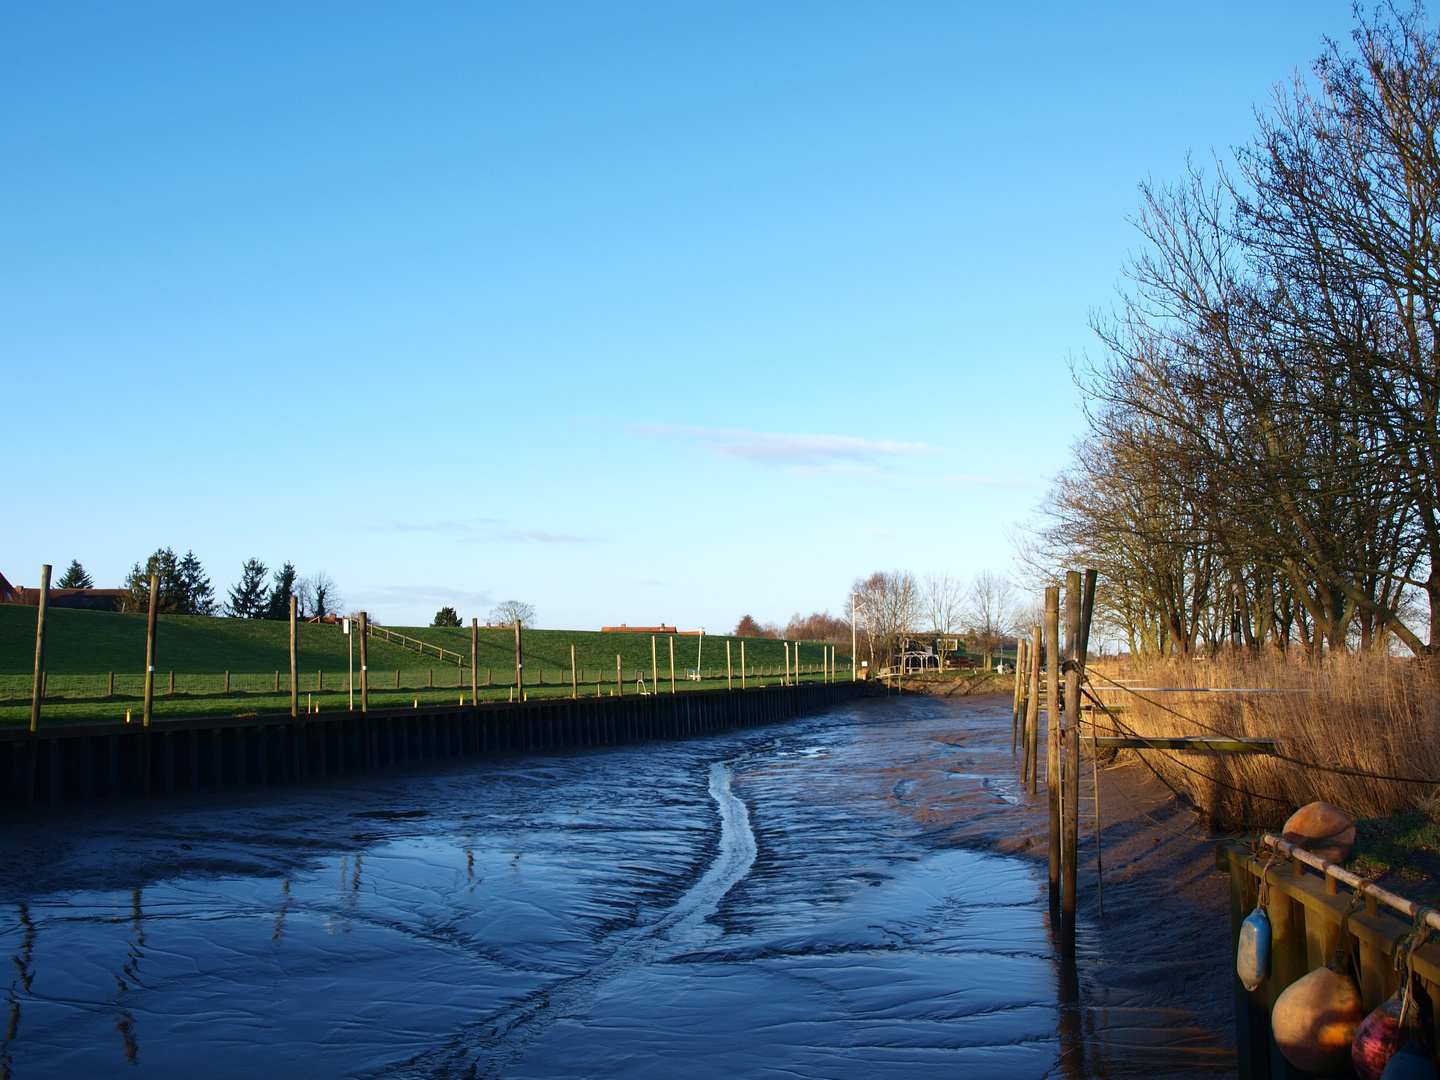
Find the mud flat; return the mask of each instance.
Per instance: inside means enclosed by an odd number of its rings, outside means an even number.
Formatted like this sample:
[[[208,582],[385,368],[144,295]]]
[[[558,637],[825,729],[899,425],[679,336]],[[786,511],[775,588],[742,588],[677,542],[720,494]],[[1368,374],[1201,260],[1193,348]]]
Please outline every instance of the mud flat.
[[[74,806],[6,812],[0,851],[0,948],[15,960],[3,988],[10,1020],[0,1059],[11,1075],[311,1077],[1010,1077],[1227,1076],[1235,1071],[1229,1037],[1228,893],[1204,846],[1116,812],[1108,828],[1106,917],[1095,918],[1093,874],[1085,887],[1076,967],[1061,962],[1048,938],[1041,799],[1020,794],[1009,755],[1009,697],[858,700],[809,719],[661,743],[519,752],[488,759],[375,772],[275,789],[116,802],[104,818]],[[1163,825],[1193,833],[1190,818],[1138,784],[1132,792]]]

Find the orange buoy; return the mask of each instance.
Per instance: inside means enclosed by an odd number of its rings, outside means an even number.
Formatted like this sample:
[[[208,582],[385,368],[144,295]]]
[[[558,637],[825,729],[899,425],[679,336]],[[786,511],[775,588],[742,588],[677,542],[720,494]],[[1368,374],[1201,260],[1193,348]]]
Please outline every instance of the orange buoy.
[[[1352,1044],[1365,1014],[1359,990],[1354,981],[1341,967],[1342,960],[1337,959],[1295,981],[1281,993],[1272,1011],[1271,1028],[1276,1044],[1286,1059],[1299,1070],[1323,1075],[1339,1071],[1350,1065]]]
[[[1296,811],[1285,823],[1282,834],[1285,840],[1332,862],[1342,863],[1349,858],[1355,844],[1356,830],[1354,822],[1340,810],[1329,804],[1317,801],[1309,804]]]

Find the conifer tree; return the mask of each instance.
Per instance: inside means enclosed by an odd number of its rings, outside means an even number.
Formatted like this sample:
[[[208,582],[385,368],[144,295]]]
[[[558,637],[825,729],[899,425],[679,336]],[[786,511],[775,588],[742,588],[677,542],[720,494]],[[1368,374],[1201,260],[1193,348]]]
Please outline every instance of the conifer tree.
[[[72,559],[71,564],[57,584],[58,588],[75,589],[88,589],[93,588],[93,579],[84,569],[82,565],[76,560]]]
[[[252,558],[243,563],[241,580],[229,593],[229,600],[225,613],[231,617],[252,619],[263,618],[268,610],[269,592],[266,582],[267,568],[259,559]]]

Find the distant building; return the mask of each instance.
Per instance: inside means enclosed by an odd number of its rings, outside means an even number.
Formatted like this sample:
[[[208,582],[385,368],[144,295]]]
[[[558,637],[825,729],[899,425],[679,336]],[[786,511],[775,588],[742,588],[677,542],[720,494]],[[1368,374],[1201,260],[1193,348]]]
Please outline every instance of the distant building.
[[[601,632],[626,632],[660,634],[674,634],[679,633],[675,627],[662,624],[658,626],[641,626],[631,627],[623,623],[617,626],[602,626]]]
[[[73,589],[51,588],[49,592],[49,605],[58,608],[72,608],[105,611],[117,611],[127,591],[118,589]],[[39,607],[40,589],[13,585],[0,573],[0,604],[10,604]]]

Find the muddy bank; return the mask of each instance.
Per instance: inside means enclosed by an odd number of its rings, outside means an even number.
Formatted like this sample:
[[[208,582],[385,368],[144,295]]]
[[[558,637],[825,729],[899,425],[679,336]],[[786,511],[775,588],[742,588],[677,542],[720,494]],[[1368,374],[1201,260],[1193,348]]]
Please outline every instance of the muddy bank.
[[[1043,802],[1020,793],[1008,749],[1009,699],[906,697],[865,700],[804,721],[677,742],[528,755],[220,797],[117,803],[107,812],[7,813],[0,837],[0,949],[14,961],[3,995],[11,1018],[0,1061],[9,1075],[276,1077],[929,1077],[1220,1077],[1234,1071],[1229,1046],[1227,912],[1219,879],[1117,816],[1104,919],[1095,914],[1093,875],[1083,874],[1077,967],[1066,966],[1049,940],[1043,857]]]

